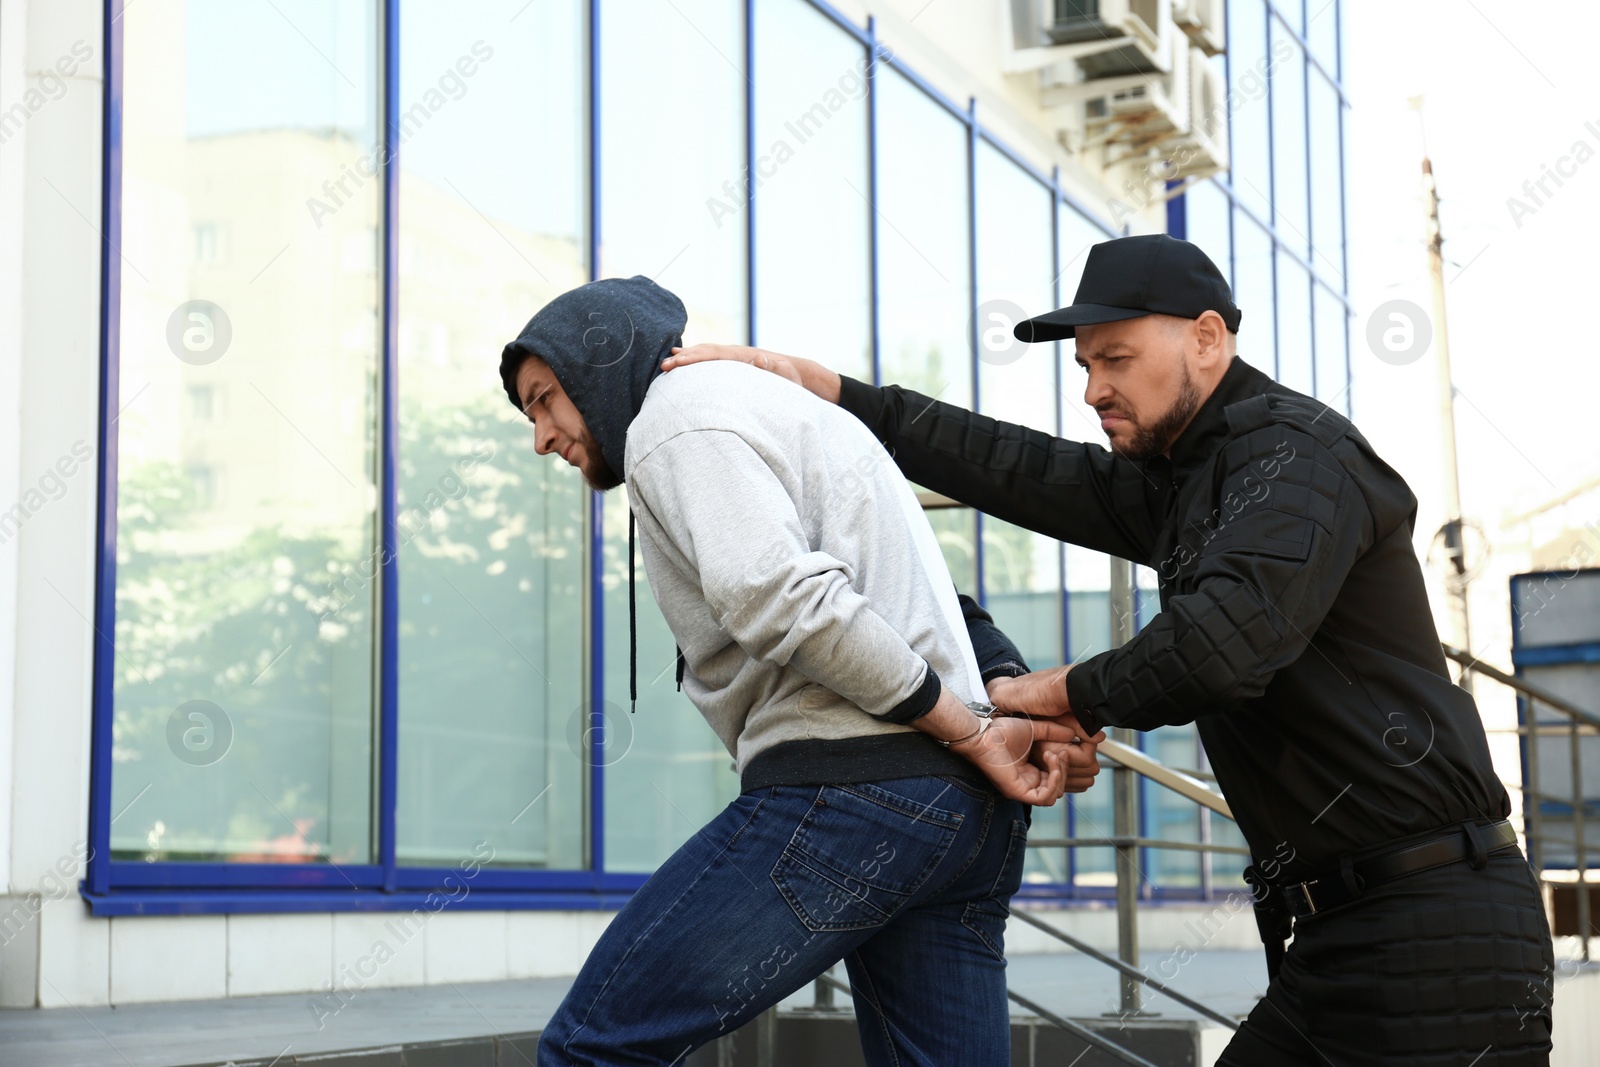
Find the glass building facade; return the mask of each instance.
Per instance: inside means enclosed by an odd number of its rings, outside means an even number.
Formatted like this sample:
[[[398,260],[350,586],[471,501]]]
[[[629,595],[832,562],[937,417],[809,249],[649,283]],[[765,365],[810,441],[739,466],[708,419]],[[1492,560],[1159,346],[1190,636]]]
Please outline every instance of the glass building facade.
[[[816,0],[484,0],[286,0],[262,6],[191,0],[183,9],[130,3],[116,21],[107,163],[108,219],[105,446],[88,897],[98,913],[403,907],[474,869],[472,907],[613,907],[738,792],[730,757],[675,685],[675,646],[638,565],[638,701],[630,710],[627,490],[593,495],[567,466],[540,458],[495,374],[500,349],[550,297],[594,277],[646,274],[679,294],[690,312],[686,340],[752,342],[1077,440],[1100,439],[1070,347],[1013,344],[1014,319],[1071,301],[1088,247],[1116,232],[986,128],[977,106],[949,100],[864,28]],[[1230,277],[1245,313],[1240,354],[1292,386],[1349,407],[1338,4],[1228,3],[1232,173],[1172,192],[1168,229],[1202,245]],[[1109,568],[1105,558],[936,500],[928,511],[957,583],[987,605],[1036,668],[1080,659],[1110,645]],[[1110,849],[1034,849],[1025,892],[1062,900],[1110,893]],[[1242,861],[1161,849],[1141,861],[1151,895],[1195,896],[1230,887]],[[1035,814],[1038,836],[1110,837],[1109,788]],[[1224,841],[1192,804],[1150,789],[1142,809],[1147,837]],[[1152,732],[1141,743],[1169,765],[1204,770],[1192,726]],[[1139,572],[1140,621],[1159,610],[1152,575]]]

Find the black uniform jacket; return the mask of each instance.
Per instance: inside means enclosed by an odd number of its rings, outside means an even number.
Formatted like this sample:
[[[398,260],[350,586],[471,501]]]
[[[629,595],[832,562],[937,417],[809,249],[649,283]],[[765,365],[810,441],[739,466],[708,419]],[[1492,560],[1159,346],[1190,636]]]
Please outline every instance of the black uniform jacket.
[[[1237,358],[1167,457],[1135,462],[1100,447],[993,420],[894,386],[878,388],[845,378],[840,402],[876,433],[909,479],[1015,525],[1150,566],[1159,578],[1161,611],[1130,643],[1077,664],[1067,678],[1069,701],[1084,727],[1152,728],[1195,721],[1213,769],[1257,861],[1276,860],[1280,880],[1320,872],[1344,853],[1479,817],[1504,818],[1510,801],[1493,768],[1475,703],[1448,676],[1412,541],[1416,498],[1348,420],[1314,399],[1287,389]]]

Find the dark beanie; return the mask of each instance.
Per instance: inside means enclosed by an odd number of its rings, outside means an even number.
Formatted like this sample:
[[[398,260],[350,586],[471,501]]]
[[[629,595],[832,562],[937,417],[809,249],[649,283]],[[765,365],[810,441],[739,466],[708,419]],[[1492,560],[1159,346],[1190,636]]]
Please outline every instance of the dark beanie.
[[[532,317],[519,336],[503,349],[499,372],[509,401],[521,411],[523,404],[515,386],[519,367],[530,355],[543,358],[582,416],[608,464],[619,478],[623,475],[627,429],[640,410],[647,391],[672,347],[680,346],[687,313],[679,297],[643,276],[595,281],[558,296]]]

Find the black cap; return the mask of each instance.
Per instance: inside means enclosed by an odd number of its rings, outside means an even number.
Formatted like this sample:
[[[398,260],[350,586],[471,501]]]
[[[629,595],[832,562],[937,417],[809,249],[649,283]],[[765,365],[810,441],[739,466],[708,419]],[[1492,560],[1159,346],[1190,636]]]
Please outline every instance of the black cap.
[[[1237,333],[1242,314],[1232,301],[1230,289],[1220,270],[1197,245],[1162,234],[1121,237],[1091,247],[1073,305],[1017,323],[1013,334],[1022,342],[1044,342],[1074,337],[1076,327],[1131,319],[1155,313],[1196,320],[1207,310],[1218,312],[1230,332]]]

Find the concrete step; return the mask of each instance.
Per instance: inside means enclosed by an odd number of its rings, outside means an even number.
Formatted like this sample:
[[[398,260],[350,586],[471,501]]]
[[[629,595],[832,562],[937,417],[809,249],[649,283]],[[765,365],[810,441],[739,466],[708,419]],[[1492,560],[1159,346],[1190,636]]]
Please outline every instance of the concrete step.
[[[1217,1025],[1182,1019],[1152,1019],[1120,1024],[1115,1019],[1076,1020],[1161,1067],[1210,1067],[1232,1033]],[[826,1014],[804,1010],[779,1012],[774,1042],[773,1067],[865,1067],[853,1014],[847,1010]],[[1122,1067],[1123,1061],[1087,1046],[1082,1040],[1042,1020],[1029,1016],[1013,1016],[1011,1067]],[[696,1052],[685,1061],[685,1067],[757,1067],[758,1036],[752,1024],[731,1037],[731,1061],[719,1059],[719,1050],[711,1045]]]

